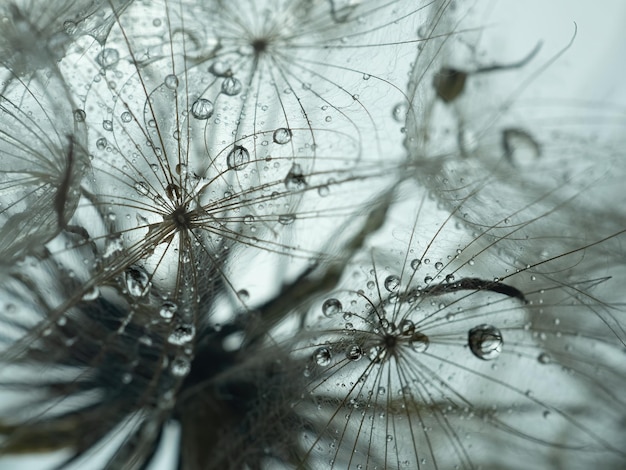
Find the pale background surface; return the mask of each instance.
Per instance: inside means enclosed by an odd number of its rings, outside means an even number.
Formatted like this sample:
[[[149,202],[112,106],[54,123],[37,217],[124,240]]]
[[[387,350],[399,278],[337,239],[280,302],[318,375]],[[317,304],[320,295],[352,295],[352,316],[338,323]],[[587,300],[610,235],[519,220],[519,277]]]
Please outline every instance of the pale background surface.
[[[626,88],[623,84],[626,65],[626,34],[623,26],[626,15],[626,2],[622,0],[604,0],[597,2],[586,0],[508,0],[488,1],[478,0],[477,8],[485,8],[485,23],[493,26],[486,32],[484,44],[494,43],[493,57],[523,58],[540,38],[544,44],[536,60],[544,61],[553,56],[571,40],[575,21],[578,26],[577,38],[569,51],[542,77],[540,92],[542,96],[563,99],[582,98],[599,102],[611,107],[626,109]],[[170,470],[175,467],[176,455],[176,426],[172,425],[166,431],[167,439],[173,444],[164,446],[159,451],[159,456],[150,470]],[[43,469],[56,459],[48,457],[20,457],[3,459],[0,463],[0,470]]]

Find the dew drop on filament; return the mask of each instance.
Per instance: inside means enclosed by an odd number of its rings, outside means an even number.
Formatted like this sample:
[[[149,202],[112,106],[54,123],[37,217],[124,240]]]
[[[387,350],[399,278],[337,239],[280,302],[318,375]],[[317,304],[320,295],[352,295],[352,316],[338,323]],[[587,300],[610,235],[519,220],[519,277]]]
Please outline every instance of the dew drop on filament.
[[[329,349],[325,347],[322,347],[315,350],[313,354],[313,358],[316,364],[324,367],[329,365],[331,361],[332,355]]]
[[[205,120],[210,118],[213,114],[214,110],[214,106],[212,102],[208,100],[203,98],[199,98],[192,104],[191,111],[193,117],[199,120]]]
[[[284,144],[288,143],[291,139],[291,132],[289,129],[285,128],[279,128],[274,131],[273,135],[273,139],[275,143],[280,144]]]
[[[235,146],[229,153],[227,157],[227,164],[229,168],[238,171],[244,169],[250,161],[250,156],[248,151],[245,147],[241,146]]]
[[[325,316],[330,317],[342,311],[342,304],[338,299],[334,298],[330,298],[325,301],[322,306],[322,311]]]
[[[470,349],[477,358],[484,360],[492,360],[498,357],[501,353],[503,342],[502,336],[500,330],[493,326],[485,324],[482,324],[470,330],[468,334],[468,341]]]

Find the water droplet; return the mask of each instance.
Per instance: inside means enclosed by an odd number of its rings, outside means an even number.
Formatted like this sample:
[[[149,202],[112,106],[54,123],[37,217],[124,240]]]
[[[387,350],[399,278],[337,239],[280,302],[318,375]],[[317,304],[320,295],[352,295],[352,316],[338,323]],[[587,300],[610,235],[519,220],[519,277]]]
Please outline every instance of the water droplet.
[[[337,314],[341,312],[343,307],[341,303],[338,299],[334,298],[329,299],[325,300],[322,306],[322,311],[325,316],[330,317]]]
[[[441,262],[436,262],[434,266],[436,268],[434,269],[441,270],[443,267],[443,263]]]
[[[399,103],[393,108],[392,115],[394,119],[398,122],[405,122],[407,113],[407,104],[405,103]]]
[[[297,215],[293,214],[284,214],[279,216],[278,221],[283,225],[288,225],[292,224],[295,220]]]
[[[415,326],[414,322],[409,319],[404,319],[400,324],[400,334],[403,336],[412,336],[415,331]]]
[[[168,320],[172,319],[175,313],[177,312],[178,308],[177,304],[171,301],[165,301],[161,306],[160,311],[159,309],[159,314],[163,319]]]
[[[137,267],[130,267],[125,272],[125,281],[127,290],[130,295],[136,297],[141,297],[147,294],[151,285],[148,274],[141,268]]]
[[[113,127],[113,124],[111,120],[103,120],[103,128],[108,131],[112,131]]]
[[[349,346],[346,352],[346,358],[352,361],[356,361],[358,360],[363,356],[363,352],[360,346],[356,345],[353,345]]]
[[[86,301],[90,301],[94,300],[98,298],[100,294],[100,292],[97,286],[94,286],[85,292],[82,297],[82,300]]]
[[[119,53],[117,49],[111,48],[106,48],[97,56],[96,60],[100,66],[105,68],[110,67],[116,64],[119,60]]]
[[[480,359],[487,360],[491,360],[497,358],[501,352],[503,343],[501,332],[493,326],[485,324],[482,324],[470,330],[468,334],[468,340],[469,346],[473,354]]]
[[[146,195],[150,192],[149,191],[148,185],[144,182],[136,182],[134,185],[135,190],[141,195]]]
[[[107,147],[108,143],[107,139],[103,137],[96,140],[96,146],[99,150],[103,150]]]
[[[76,109],[73,114],[76,122],[84,122],[86,118],[86,114],[84,110],[80,109]]]
[[[390,275],[384,280],[384,285],[387,291],[392,292],[396,292],[398,289],[400,284],[400,280],[399,276],[395,275]]]
[[[409,346],[416,352],[421,353],[425,352],[428,348],[429,344],[429,338],[421,332],[415,332],[411,337],[409,341]]]
[[[221,89],[223,93],[229,96],[233,96],[239,94],[242,88],[241,82],[237,78],[231,77],[226,77],[222,83]]]
[[[190,324],[179,324],[171,333],[168,338],[168,343],[175,345],[184,345],[188,343],[194,339],[195,335],[195,327]]]
[[[545,353],[541,353],[540,355],[539,353],[538,359],[539,363],[543,364],[547,364],[551,362],[551,358],[549,354]]]
[[[121,120],[126,123],[130,122],[132,120],[132,116],[130,112],[126,111],[121,114]]]
[[[174,90],[178,87],[179,83],[177,76],[173,74],[170,74],[165,77],[164,82],[165,86],[170,89]]]
[[[216,61],[209,67],[209,71],[215,75],[221,77],[225,77],[231,74],[230,66],[227,63],[220,61]]]
[[[413,270],[417,270],[421,264],[421,260],[417,259],[413,259],[410,264],[410,265]]]
[[[176,356],[172,361],[170,365],[170,370],[172,374],[178,377],[183,377],[189,374],[191,369],[191,365],[190,361],[187,357],[183,356]]]
[[[291,168],[284,181],[285,186],[287,189],[292,191],[305,189],[307,185],[303,172],[300,165],[296,163],[294,163]]]
[[[250,156],[248,151],[245,147],[241,146],[235,146],[229,153],[227,156],[227,164],[229,168],[238,171],[244,169],[250,161]]]
[[[373,362],[379,362],[383,361],[387,353],[387,349],[380,345],[375,345],[377,346],[372,346],[368,351],[368,355],[369,359]]]
[[[323,185],[318,188],[318,193],[320,197],[327,197],[330,191],[329,187],[327,185]]]
[[[192,104],[191,111],[193,117],[199,120],[205,120],[209,118],[213,115],[214,110],[214,106],[212,102],[208,100],[203,98],[199,98]]]
[[[248,291],[246,289],[242,289],[237,292],[237,297],[238,295],[239,299],[245,302],[245,301],[249,300],[250,295]]]
[[[288,143],[291,139],[291,132],[289,129],[285,128],[279,128],[274,131],[273,135],[273,139],[275,143],[280,144],[284,144]]]
[[[316,350],[313,354],[313,358],[316,364],[323,366],[328,366],[331,362],[332,355],[330,349],[325,347],[321,347]]]

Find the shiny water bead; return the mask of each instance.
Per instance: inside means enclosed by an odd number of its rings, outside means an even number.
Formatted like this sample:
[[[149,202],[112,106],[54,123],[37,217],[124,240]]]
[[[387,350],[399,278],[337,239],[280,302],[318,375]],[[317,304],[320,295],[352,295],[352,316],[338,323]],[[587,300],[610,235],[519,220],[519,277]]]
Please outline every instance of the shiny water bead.
[[[313,359],[317,365],[325,367],[331,363],[332,355],[330,349],[326,347],[322,347],[315,350],[313,354]]]
[[[501,353],[503,342],[502,336],[500,330],[493,326],[485,324],[482,324],[470,330],[468,334],[468,341],[470,349],[474,355],[480,359],[487,360],[492,360],[498,357]]]

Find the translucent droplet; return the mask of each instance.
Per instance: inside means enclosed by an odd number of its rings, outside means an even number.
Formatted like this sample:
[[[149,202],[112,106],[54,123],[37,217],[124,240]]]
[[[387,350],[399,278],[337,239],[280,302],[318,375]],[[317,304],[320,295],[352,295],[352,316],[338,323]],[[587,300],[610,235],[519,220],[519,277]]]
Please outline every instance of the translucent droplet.
[[[121,120],[126,123],[130,122],[132,120],[132,116],[130,112],[126,111],[121,114]]]
[[[541,353],[538,357],[538,359],[539,363],[543,364],[547,364],[551,362],[551,358],[549,354],[545,353]]]
[[[410,265],[413,270],[417,270],[421,264],[421,260],[417,259],[413,259],[410,264]]]
[[[392,292],[396,292],[398,289],[400,284],[400,280],[399,276],[395,275],[390,275],[384,280],[384,285],[387,291]]]
[[[369,348],[368,352],[368,356],[371,361],[374,362],[379,362],[383,361],[386,356],[387,352],[386,348],[380,345],[376,345]]]
[[[221,89],[223,93],[227,95],[232,96],[239,94],[242,88],[241,82],[237,78],[231,77],[226,77],[222,83]]]
[[[170,365],[170,370],[172,374],[178,377],[183,377],[189,374],[191,369],[191,365],[190,361],[187,357],[183,356],[176,356],[172,361]]]
[[[285,185],[287,189],[292,191],[305,189],[307,185],[302,169],[300,165],[296,163],[294,163],[291,168],[284,181]]]
[[[113,127],[113,124],[111,120],[103,120],[103,128],[108,131],[112,131]]]
[[[141,195],[146,195],[150,192],[149,191],[148,185],[144,182],[136,182],[134,185],[135,190]]]
[[[86,114],[84,110],[80,109],[76,109],[73,114],[76,122],[84,122],[86,118]]]
[[[297,215],[293,214],[284,214],[279,216],[278,221],[283,225],[288,225],[292,224],[295,220]]]
[[[250,156],[248,151],[245,147],[241,146],[235,146],[229,153],[227,156],[227,164],[229,168],[238,171],[244,169],[248,164],[250,160]]]
[[[275,143],[280,144],[284,144],[288,143],[291,139],[291,132],[289,129],[285,128],[279,128],[274,131],[273,135],[273,139]]]
[[[82,300],[86,301],[90,301],[94,300],[98,298],[100,294],[100,292],[97,286],[94,286],[85,292],[82,297]]]
[[[480,359],[487,360],[491,360],[497,358],[501,352],[503,343],[501,332],[496,327],[486,324],[482,324],[470,330],[468,334],[468,340],[469,346],[473,354]]]
[[[441,262],[436,262],[434,266],[436,268],[434,269],[441,270],[443,267],[443,263]]]
[[[117,49],[111,48],[106,48],[97,56],[96,60],[100,66],[105,68],[110,67],[116,64],[119,60],[119,53]]]
[[[161,306],[160,311],[159,309],[159,314],[163,319],[168,320],[172,319],[178,309],[178,308],[177,304],[171,301],[165,301]]]
[[[411,337],[409,341],[409,346],[416,352],[421,353],[425,352],[428,348],[429,344],[429,338],[421,332],[415,332]]]
[[[325,300],[322,306],[322,311],[325,316],[330,317],[337,314],[341,312],[343,307],[341,303],[338,299],[334,298],[329,299]]]
[[[168,338],[168,343],[175,345],[184,345],[188,343],[194,339],[195,335],[195,327],[190,324],[179,324],[171,333]]]
[[[246,289],[242,289],[237,292],[237,297],[238,295],[239,299],[245,302],[245,301],[249,300],[250,295],[248,291]]]
[[[414,322],[409,319],[404,319],[400,324],[400,334],[403,336],[412,336],[415,331],[415,326]]]
[[[96,143],[96,147],[100,150],[103,150],[107,148],[108,142],[106,138],[102,137],[102,138],[97,139]]]
[[[208,100],[203,98],[199,98],[192,104],[191,111],[193,117],[199,120],[205,120],[209,118],[213,115],[214,110],[214,106],[212,102]]]
[[[393,109],[392,114],[394,119],[398,122],[403,122],[406,120],[407,110],[407,104],[405,103],[398,103]]]
[[[130,267],[125,272],[125,281],[127,290],[130,295],[136,297],[141,297],[147,294],[151,285],[148,274],[141,268],[137,267]]]
[[[321,347],[316,350],[313,354],[313,358],[316,364],[323,366],[327,366],[331,363],[332,355],[330,349],[325,347]]]
[[[170,89],[174,90],[178,87],[179,83],[177,76],[173,74],[170,74],[165,77],[164,82],[165,86]]]
[[[230,75],[231,72],[230,67],[227,63],[220,61],[216,61],[209,67],[209,71],[213,74],[217,76],[224,77]]]
[[[349,346],[346,352],[346,358],[352,361],[356,361],[358,360],[363,356],[363,352],[360,346],[356,345],[353,345]]]

